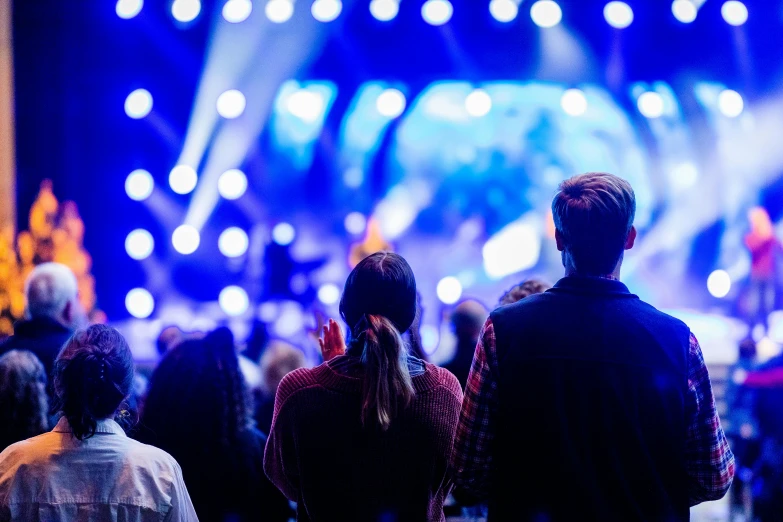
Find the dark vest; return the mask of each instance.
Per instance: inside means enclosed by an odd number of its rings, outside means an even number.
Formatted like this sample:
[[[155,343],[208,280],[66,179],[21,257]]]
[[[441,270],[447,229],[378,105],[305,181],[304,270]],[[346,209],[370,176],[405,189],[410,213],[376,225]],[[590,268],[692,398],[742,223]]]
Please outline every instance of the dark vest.
[[[687,416],[689,330],[686,325],[643,302],[618,281],[596,278],[566,277],[546,293],[530,297],[491,313],[497,342],[499,412],[493,452],[493,481],[489,521],[627,521],[648,520],[653,521],[688,520],[689,510],[685,452]]]

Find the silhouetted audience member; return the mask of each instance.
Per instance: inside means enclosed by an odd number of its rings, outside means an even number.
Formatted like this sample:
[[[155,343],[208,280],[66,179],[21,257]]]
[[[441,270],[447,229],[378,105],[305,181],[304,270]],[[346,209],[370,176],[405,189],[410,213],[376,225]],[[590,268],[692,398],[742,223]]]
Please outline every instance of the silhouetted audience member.
[[[156,349],[160,357],[162,357],[168,352],[186,340],[186,334],[178,326],[172,325],[163,328],[156,340]]]
[[[451,315],[451,323],[457,342],[454,356],[450,362],[443,366],[456,376],[463,390],[467,382],[477,342],[483,325],[487,317],[488,312],[484,305],[474,300],[465,300],[458,304]]]
[[[537,279],[529,279],[509,289],[500,299],[498,306],[503,306],[515,303],[527,297],[547,291],[552,285]]]
[[[325,327],[321,347],[326,362],[315,368],[296,370],[285,377],[278,388],[273,425],[265,454],[265,470],[272,481],[298,506],[297,519],[301,521],[443,521],[443,502],[449,490],[448,465],[462,396],[458,381],[449,372],[409,355],[401,336],[413,323],[416,313],[416,284],[410,265],[397,254],[380,252],[363,259],[349,275],[340,304],[341,315],[350,329],[350,342],[346,350],[339,327],[333,320]]]
[[[629,183],[611,174],[590,173],[563,181],[552,203],[557,248],[561,251],[566,275],[550,290],[493,311],[483,329],[466,390],[453,461],[456,483],[474,494],[488,499],[490,521],[570,520],[689,520],[689,506],[725,496],[734,475],[734,458],[721,427],[708,374],[698,342],[685,324],[656,310],[633,295],[619,280],[624,251],[634,247],[635,196]]]
[[[232,333],[227,329],[221,328],[200,339],[187,340],[168,352],[152,375],[138,435],[139,439],[169,452],[181,465],[186,483],[200,519],[204,521],[225,521],[263,520],[272,522],[287,520],[289,512],[288,502],[275,489],[264,475],[262,465],[265,440],[263,434],[252,426],[249,396],[239,369]]]
[[[134,371],[132,356],[125,339],[114,329],[103,325],[95,325],[79,331],[70,339],[55,363],[55,385],[62,416],[53,431],[9,446],[0,455],[0,520],[105,522],[109,521],[150,522],[159,520],[190,522],[197,520],[177,462],[163,451],[128,438],[116,418],[126,425],[131,421],[123,411],[119,411],[130,392]]]
[[[297,347],[281,340],[274,340],[269,343],[261,358],[260,364],[261,372],[261,385],[256,396],[256,421],[259,429],[268,434],[271,428],[274,411],[274,402],[277,389],[284,376],[294,370],[306,366],[305,354]]]
[[[40,434],[48,430],[48,402],[45,389],[47,378],[42,364],[35,355],[27,351],[13,350],[0,357],[0,451],[14,443]]]

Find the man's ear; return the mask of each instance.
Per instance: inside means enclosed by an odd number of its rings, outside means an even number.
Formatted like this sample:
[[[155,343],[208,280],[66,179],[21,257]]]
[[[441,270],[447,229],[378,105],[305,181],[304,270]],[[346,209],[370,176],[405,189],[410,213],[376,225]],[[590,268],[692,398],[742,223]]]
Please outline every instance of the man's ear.
[[[632,226],[627,237],[624,249],[629,250],[633,248],[637,235],[637,231],[634,226]]]
[[[565,249],[565,242],[563,237],[559,230],[555,229],[555,238],[558,251],[563,252]]]

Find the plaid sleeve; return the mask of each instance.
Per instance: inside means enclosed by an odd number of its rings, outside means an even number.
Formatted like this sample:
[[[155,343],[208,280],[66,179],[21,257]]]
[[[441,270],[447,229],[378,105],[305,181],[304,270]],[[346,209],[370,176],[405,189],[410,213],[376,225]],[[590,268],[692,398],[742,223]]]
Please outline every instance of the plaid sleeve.
[[[496,376],[497,364],[494,328],[490,317],[485,324],[477,345],[466,387],[452,461],[457,486],[480,498],[487,496],[490,485],[490,472],[492,461],[491,447],[494,437],[494,425],[497,408],[497,387]]]
[[[734,458],[720,423],[708,373],[699,344],[695,336],[691,333],[688,366],[688,404],[689,422],[686,445],[686,465],[689,483],[689,501],[692,506],[704,501],[720,499],[725,495],[733,479],[735,468]]]

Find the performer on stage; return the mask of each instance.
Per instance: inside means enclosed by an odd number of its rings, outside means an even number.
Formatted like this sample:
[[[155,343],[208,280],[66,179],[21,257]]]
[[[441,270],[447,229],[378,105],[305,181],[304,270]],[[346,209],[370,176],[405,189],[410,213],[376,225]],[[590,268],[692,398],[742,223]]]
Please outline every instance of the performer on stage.
[[[750,231],[745,237],[745,243],[751,253],[751,262],[749,291],[747,297],[747,318],[751,329],[760,323],[768,330],[768,316],[774,308],[776,299],[776,267],[780,244],[775,236],[772,222],[767,211],[761,207],[752,207],[747,214],[750,224]]]

